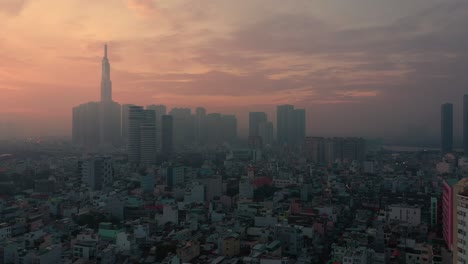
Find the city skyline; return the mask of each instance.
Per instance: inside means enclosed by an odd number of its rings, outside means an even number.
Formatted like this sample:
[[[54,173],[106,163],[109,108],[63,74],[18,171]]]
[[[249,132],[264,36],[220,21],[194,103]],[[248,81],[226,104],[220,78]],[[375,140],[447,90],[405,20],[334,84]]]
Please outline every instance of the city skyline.
[[[417,264],[468,263],[468,63],[468,0],[252,0],[0,0],[0,159],[0,264],[98,263],[225,264]]]
[[[3,40],[1,55],[6,66],[1,65],[0,74],[3,79],[0,118],[5,123],[15,122],[19,130],[30,135],[69,135],[71,127],[69,107],[87,101],[98,101],[99,66],[97,62],[102,55],[102,45],[109,42],[109,54],[113,59],[113,86],[115,102],[140,105],[162,104],[168,107],[204,107],[211,113],[218,112],[235,114],[239,120],[239,135],[246,136],[248,127],[248,111],[266,112],[274,123],[276,105],[291,104],[307,110],[307,135],[327,136],[408,137],[422,136],[437,141],[439,137],[438,105],[448,101],[454,104],[454,135],[457,148],[462,134],[462,105],[467,79],[464,73],[468,61],[462,47],[466,40],[463,30],[464,16],[457,15],[468,9],[468,3],[461,1],[423,1],[380,3],[358,0],[347,10],[333,0],[326,4],[315,1],[300,1],[294,4],[279,2],[275,5],[265,2],[237,4],[230,1],[207,2],[201,5],[180,1],[128,1],[87,2],[88,13],[84,13],[84,5],[77,1],[49,3],[52,7],[42,21],[46,25],[38,31],[42,37],[26,30],[41,11],[41,1],[8,1],[0,3],[0,16],[7,22],[3,26],[10,38]],[[109,18],[119,13],[121,31]],[[76,35],[63,33],[65,29],[76,30]],[[395,36],[391,43],[382,32]],[[196,23],[187,24],[196,17],[202,19]],[[152,31],[154,24],[159,22],[158,30]],[[65,14],[73,14],[67,22]],[[275,44],[264,41],[273,38]],[[345,36],[349,41],[341,43]],[[104,9],[109,12],[101,16]]]

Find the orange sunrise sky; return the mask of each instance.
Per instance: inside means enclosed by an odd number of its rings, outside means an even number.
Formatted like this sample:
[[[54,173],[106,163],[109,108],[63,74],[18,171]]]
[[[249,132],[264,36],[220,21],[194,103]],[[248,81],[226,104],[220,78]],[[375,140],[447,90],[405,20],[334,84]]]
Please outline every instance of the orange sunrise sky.
[[[108,44],[114,100],[122,104],[164,104],[170,107],[205,107],[210,112],[234,113],[238,116],[240,130],[245,129],[248,111],[267,111],[270,120],[275,120],[275,105],[287,103],[307,109],[307,134],[312,135],[351,135],[396,137],[424,131],[428,137],[437,136],[440,104],[449,101],[455,103],[455,119],[460,119],[461,101],[464,93],[468,92],[468,0],[396,0],[386,1],[364,0],[137,0],[0,0],[0,122],[12,124],[15,132],[24,135],[70,135],[71,109],[78,104],[99,99],[100,72],[104,43]]]

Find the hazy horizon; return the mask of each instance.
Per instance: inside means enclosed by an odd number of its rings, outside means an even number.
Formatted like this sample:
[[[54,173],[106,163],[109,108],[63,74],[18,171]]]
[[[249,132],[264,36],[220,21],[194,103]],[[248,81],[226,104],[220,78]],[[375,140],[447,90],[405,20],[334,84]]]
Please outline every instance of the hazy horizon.
[[[209,0],[200,2],[177,0],[111,0],[93,1],[71,0],[6,0],[0,2],[0,28],[4,33],[0,40],[0,130],[0,134],[69,136],[71,129],[71,108],[82,103],[99,100],[103,45],[108,42],[114,100],[122,104],[130,103],[139,105],[162,104],[172,107],[205,107],[209,113],[216,112],[236,115],[239,121],[239,135],[246,135],[248,111],[266,111],[271,122],[276,123],[276,105],[290,104],[307,110],[307,135],[328,136],[353,136],[416,139],[430,141],[438,141],[440,129],[440,105],[446,102],[454,103],[454,137],[461,138],[463,94],[468,93],[468,36],[466,32],[468,2],[460,0],[399,0],[380,2],[370,0],[340,1],[299,0],[292,2],[276,0],[238,1]]]

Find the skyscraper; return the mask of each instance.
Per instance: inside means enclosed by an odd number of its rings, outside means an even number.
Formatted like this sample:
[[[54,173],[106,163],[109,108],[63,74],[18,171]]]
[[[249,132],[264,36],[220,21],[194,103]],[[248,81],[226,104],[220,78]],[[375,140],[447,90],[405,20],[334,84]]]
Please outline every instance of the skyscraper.
[[[173,124],[174,128],[173,133],[174,147],[177,149],[187,146],[193,143],[194,138],[195,124],[195,117],[192,116],[190,108],[173,108],[169,113],[173,118]]]
[[[122,105],[121,118],[121,138],[125,145],[128,143],[128,131],[129,127],[128,123],[129,119],[129,108],[132,106],[136,106],[132,104],[124,104]]]
[[[72,139],[74,144],[89,150],[95,150],[99,144],[99,131],[100,127],[99,122],[99,103],[95,102],[89,102],[80,105],[73,108],[72,129]]]
[[[465,94],[464,96],[463,109],[463,141],[464,155],[467,156],[468,156],[468,94]]]
[[[210,113],[206,115],[205,126],[205,131],[206,139],[205,143],[206,145],[211,147],[216,146],[222,143],[223,138],[222,137],[221,129],[222,119],[222,115],[219,113]]]
[[[273,123],[271,122],[261,122],[259,126],[259,135],[262,139],[263,144],[267,145],[268,144],[272,144],[273,142]]]
[[[306,122],[305,113],[305,109],[294,109],[294,106],[290,105],[281,105],[277,107],[277,140],[279,144],[297,145],[303,143],[305,138]]]
[[[452,151],[453,149],[453,105],[450,103],[446,103],[442,105],[441,110],[441,149],[442,153],[447,153]]]
[[[115,146],[119,145],[121,141],[121,107],[117,102],[112,101],[112,82],[110,78],[110,64],[107,55],[107,43],[104,47],[104,56],[102,60],[101,92],[100,111],[100,145],[104,147]]]
[[[160,148],[161,144],[161,140],[162,126],[161,122],[162,116],[166,114],[167,112],[167,107],[164,105],[153,105],[155,104],[146,106],[146,109],[155,111],[155,113],[156,123],[155,121],[156,128],[157,148]]]
[[[305,109],[294,109],[292,113],[292,127],[290,131],[291,131],[290,142],[293,144],[301,144],[304,142],[305,136],[305,129],[306,131],[305,122]]]
[[[140,156],[141,134],[141,124],[144,116],[144,112],[143,107],[139,106],[130,106],[129,109],[129,119],[128,123],[129,127],[128,132],[128,158],[129,162],[135,165],[138,165],[140,161]]]
[[[288,143],[291,128],[292,118],[292,111],[294,110],[294,106],[290,105],[281,105],[277,106],[277,139],[278,143],[282,145]]]
[[[112,83],[110,79],[110,66],[107,54],[107,45],[105,45],[104,52],[104,56],[102,60],[101,97],[100,103],[92,102],[75,107],[73,111],[73,133],[74,143],[80,146],[94,149],[98,147],[106,149],[106,148],[118,146],[121,142],[121,109],[120,105],[112,100]],[[97,131],[90,128],[95,126],[96,118],[97,120]]]
[[[155,114],[154,110],[145,110],[140,106],[131,106],[129,109],[129,128],[128,151],[128,158],[130,163],[141,166],[147,166],[155,164],[156,160],[156,139]]]
[[[101,102],[111,102],[112,100],[112,82],[110,78],[110,64],[107,55],[107,44],[105,44],[104,49],[104,56],[102,60],[102,67],[101,88]]]
[[[117,146],[121,144],[121,107],[118,103],[111,101],[102,101],[99,103],[100,111],[99,109],[100,125],[100,147],[108,147]]]
[[[144,110],[140,126],[140,165],[147,166],[154,165],[156,161],[157,150],[156,145],[157,138],[156,135],[156,119],[154,110]]]
[[[169,115],[163,115],[162,118],[162,136],[161,149],[161,153],[166,156],[168,156],[172,154],[173,150],[173,117]]]
[[[267,116],[265,112],[250,112],[249,115],[249,137],[253,137],[260,136],[259,131],[259,127],[261,123],[266,122],[267,122]]]

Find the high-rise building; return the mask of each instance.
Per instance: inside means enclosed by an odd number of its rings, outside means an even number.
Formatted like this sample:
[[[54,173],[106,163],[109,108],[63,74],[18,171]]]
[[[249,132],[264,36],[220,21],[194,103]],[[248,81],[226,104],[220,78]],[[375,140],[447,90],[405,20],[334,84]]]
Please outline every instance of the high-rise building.
[[[102,60],[102,66],[101,87],[101,102],[111,102],[112,100],[112,82],[110,78],[110,64],[107,55],[107,44],[105,44],[104,49],[104,56]]]
[[[116,146],[120,145],[121,141],[121,107],[118,103],[111,101],[101,101],[99,114],[100,120],[100,147],[109,147]]]
[[[141,124],[144,117],[144,111],[143,107],[139,106],[129,106],[129,117],[128,126],[129,124],[128,133],[128,158],[129,162],[135,165],[138,165],[140,161],[140,157],[141,149],[140,151],[141,141]]]
[[[99,103],[95,102],[90,102],[79,105],[73,108],[73,114],[72,135],[73,143],[78,146],[82,147],[89,150],[95,150],[99,144],[99,131],[100,127],[99,122]]]
[[[441,110],[441,149],[442,153],[445,153],[452,152],[453,148],[453,105],[450,103],[446,103],[442,105]]]
[[[277,139],[278,143],[282,145],[286,144],[291,145],[298,145],[303,143],[305,138],[306,124],[305,109],[294,109],[294,106],[290,105],[281,105],[277,107]]]
[[[220,133],[221,129],[222,119],[222,115],[219,113],[210,113],[206,115],[205,124],[205,131],[206,139],[205,144],[208,146],[216,146],[222,143],[222,134]]]
[[[106,189],[106,187],[111,187],[113,182],[113,173],[112,160],[110,157],[100,156],[99,157],[95,157],[84,160],[82,164],[82,176],[83,182],[85,182],[93,191]]]
[[[468,178],[459,179],[447,179],[443,181],[442,212],[442,233],[448,249],[453,252],[453,263],[463,263],[459,258],[465,259],[467,251],[465,250],[466,246],[466,241],[468,237],[467,233],[468,229],[465,222],[466,216],[466,208],[462,206],[466,203],[465,191],[468,189]]]
[[[162,137],[161,148],[161,152],[163,155],[168,156],[172,154],[173,150],[173,117],[170,115],[163,115],[162,118]]]
[[[468,243],[468,190],[464,189],[465,190],[460,190],[460,192],[456,194],[457,198],[457,203],[454,208],[456,208],[456,212],[453,212],[457,219],[453,221],[454,225],[453,230],[457,237],[453,240],[454,242],[453,247],[454,251],[453,256],[453,263],[468,263],[468,251],[467,247]]]
[[[249,115],[249,136],[251,137],[260,136],[259,131],[259,127],[261,123],[267,122],[267,116],[265,112],[250,112]]]
[[[132,104],[124,104],[122,105],[121,116],[121,137],[124,144],[126,145],[128,140],[128,135],[129,123],[128,125],[129,117],[129,108],[132,106],[136,106]]]
[[[154,110],[144,110],[142,120],[140,126],[140,165],[147,166],[154,165],[156,161],[157,149],[156,145],[157,140],[156,133],[156,119]]]
[[[74,143],[83,147],[96,149],[98,145],[101,148],[115,147],[121,144],[121,109],[120,105],[112,100],[112,82],[110,78],[110,65],[107,56],[107,45],[105,45],[104,56],[102,62],[101,95],[101,99],[99,103],[92,102],[78,106],[73,109],[73,133]],[[97,118],[97,131],[94,130],[96,123]],[[90,134],[91,129],[93,134]]]
[[[174,128],[173,132],[174,138],[173,137],[174,142],[174,146],[176,149],[180,148],[185,147],[193,143],[194,139],[195,125],[195,117],[191,113],[191,108],[172,108],[169,114],[173,117],[173,124]]]
[[[292,113],[292,124],[290,140],[293,144],[301,144],[304,142],[305,136],[306,127],[305,124],[306,120],[305,113],[305,109],[294,109]]]
[[[104,56],[102,60],[101,92],[100,111],[100,145],[104,147],[115,146],[119,145],[121,141],[121,106],[117,103],[112,100],[112,82],[110,78],[110,64],[107,55],[107,43],[104,48]]]
[[[442,231],[443,237],[449,250],[452,250],[453,238],[453,189],[454,185],[456,185],[458,181],[455,179],[445,179],[442,183]]]
[[[129,118],[128,125],[129,123],[128,154],[129,162],[135,165],[148,166],[155,164],[157,151],[156,146],[156,139],[155,114],[154,110],[145,110],[140,106],[131,106],[129,109]]]
[[[162,126],[161,122],[162,116],[167,114],[167,107],[164,105],[150,105],[146,106],[146,109],[155,111],[155,115],[156,121],[155,123],[156,127],[157,147],[160,148],[161,144],[161,140]]]
[[[263,144],[267,145],[271,145],[273,142],[273,132],[274,134],[273,123],[271,122],[261,122],[259,126],[259,135],[262,139]]]
[[[464,96],[463,109],[463,141],[464,155],[467,156],[468,156],[468,94],[465,94]]]
[[[277,139],[278,143],[282,145],[285,144],[289,143],[289,137],[291,129],[292,117],[292,113],[294,109],[294,106],[290,105],[281,105],[277,106]]]

